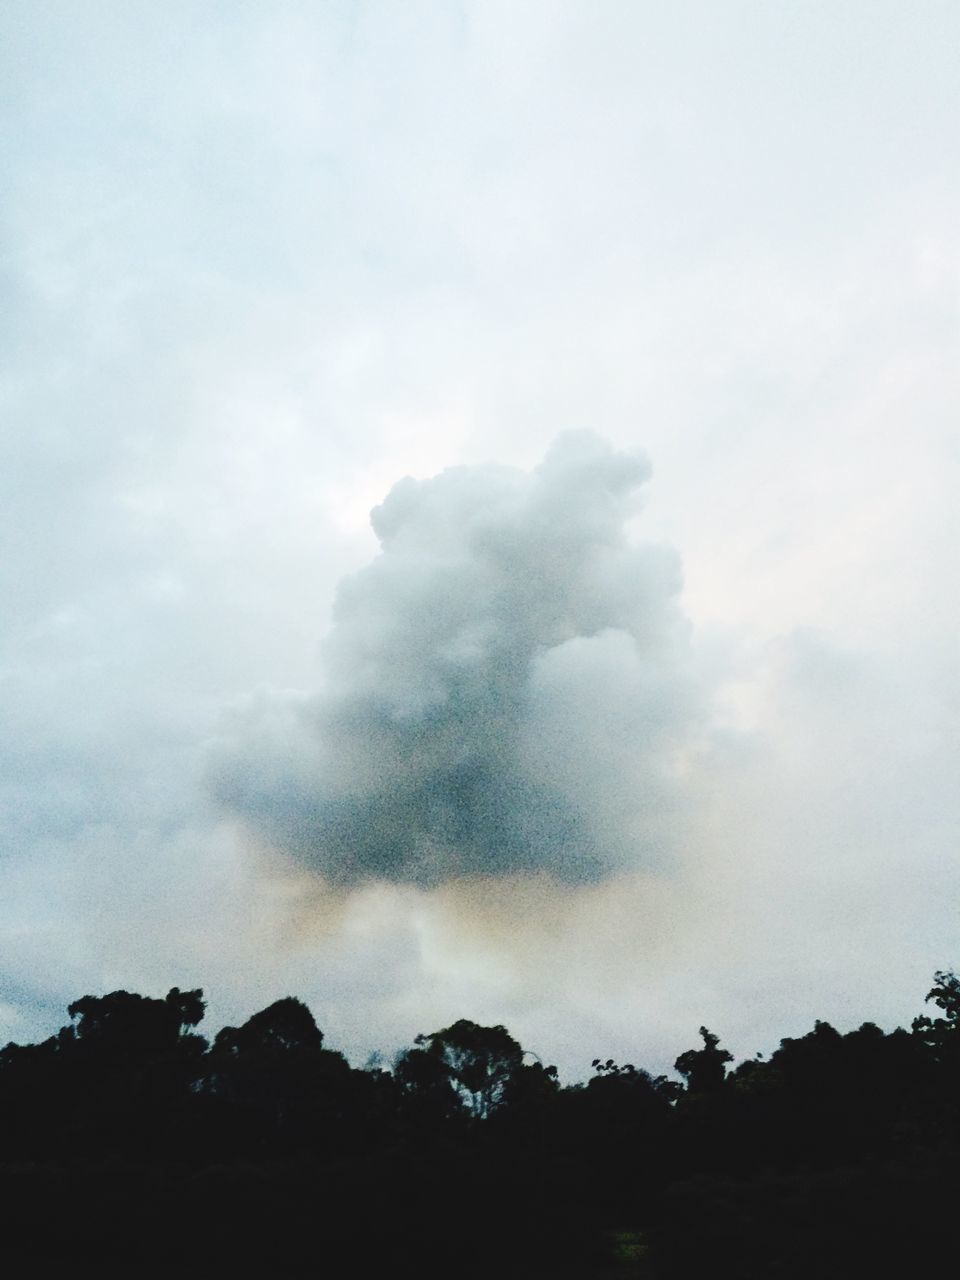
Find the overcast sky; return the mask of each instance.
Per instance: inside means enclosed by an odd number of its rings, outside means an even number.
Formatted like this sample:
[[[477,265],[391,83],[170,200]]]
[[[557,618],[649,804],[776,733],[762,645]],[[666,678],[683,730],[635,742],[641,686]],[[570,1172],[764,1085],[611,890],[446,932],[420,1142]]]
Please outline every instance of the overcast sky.
[[[291,992],[308,1000],[330,1042],[359,1062],[463,1016],[500,1023],[574,1079],[600,1054],[665,1069],[707,1023],[740,1058],[827,1018],[845,1029],[868,1017],[890,1027],[918,1013],[934,968],[960,965],[960,574],[960,172],[960,8],[952,1],[567,0],[298,3],[294,0],[7,0],[0,18],[0,1042],[48,1034],[81,993],[203,985],[214,1026]]]

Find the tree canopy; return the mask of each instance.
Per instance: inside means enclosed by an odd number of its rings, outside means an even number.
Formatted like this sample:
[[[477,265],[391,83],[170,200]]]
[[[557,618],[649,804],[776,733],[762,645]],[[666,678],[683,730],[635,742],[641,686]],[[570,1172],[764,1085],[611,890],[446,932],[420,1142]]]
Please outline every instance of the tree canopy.
[[[931,1221],[949,1219],[960,1187],[960,978],[938,970],[926,1002],[938,1009],[888,1033],[869,1021],[846,1033],[825,1022],[737,1065],[717,1034],[701,1026],[698,1046],[677,1055],[675,1080],[611,1058],[594,1058],[588,1080],[567,1085],[503,1027],[462,1019],[416,1038],[392,1063],[358,1069],[330,1048],[306,1003],[287,995],[207,1041],[198,1031],[206,1010],[202,991],[173,988],[162,998],[122,990],[81,997],[68,1006],[69,1022],[45,1042],[0,1049],[0,1214],[7,1213],[8,1241],[26,1233],[48,1272],[57,1253],[113,1258],[120,1272],[144,1271],[143,1241],[150,1240],[163,1273],[179,1266],[186,1246],[210,1275],[224,1269],[295,1275],[312,1273],[318,1250],[341,1270],[380,1270],[393,1265],[435,1273],[599,1276],[698,1277],[709,1271],[733,1276],[840,1277],[917,1274]],[[171,1236],[168,1221],[187,1224]]]

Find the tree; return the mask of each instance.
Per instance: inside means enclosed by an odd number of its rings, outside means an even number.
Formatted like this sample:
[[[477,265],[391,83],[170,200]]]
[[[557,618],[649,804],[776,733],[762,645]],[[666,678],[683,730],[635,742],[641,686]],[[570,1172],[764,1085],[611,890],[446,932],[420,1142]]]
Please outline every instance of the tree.
[[[960,1025],[960,979],[951,971],[937,971],[934,976],[935,985],[924,999],[928,1002],[932,1001],[945,1012],[946,1020],[955,1026]]]
[[[230,1149],[289,1150],[343,1143],[358,1107],[355,1097],[368,1082],[364,1073],[352,1071],[342,1054],[323,1049],[323,1034],[305,1003],[293,997],[285,997],[256,1013],[239,1027],[225,1027],[218,1033],[208,1058],[202,1091],[218,1119],[220,1140]],[[371,1094],[368,1088],[362,1090],[365,1099]]]
[[[703,1049],[692,1049],[685,1052],[678,1057],[674,1065],[677,1072],[686,1078],[688,1093],[706,1093],[713,1092],[721,1088],[726,1077],[726,1063],[733,1061],[733,1056],[729,1051],[719,1048],[719,1037],[701,1025],[699,1033],[704,1043]]]
[[[595,1058],[591,1064],[596,1074],[588,1081],[587,1088],[596,1097],[602,1096],[616,1101],[618,1105],[652,1104],[659,1107],[673,1103],[682,1091],[682,1086],[662,1075],[655,1077],[645,1070],[636,1068],[632,1063],[620,1064],[611,1059],[604,1061]]]
[[[399,1053],[394,1062],[393,1077],[407,1101],[407,1112],[417,1124],[444,1122],[464,1112],[464,1103],[452,1080],[449,1068],[442,1058],[422,1048],[413,1048]]]
[[[121,990],[98,997],[87,995],[68,1006],[68,1014],[74,1022],[71,1038],[86,1050],[110,1057],[146,1057],[163,1054],[183,1047],[200,1054],[206,1047],[206,1041],[189,1030],[202,1020],[205,1006],[200,989],[185,992],[173,987],[163,1000]]]
[[[503,1102],[512,1080],[521,1072],[523,1065],[523,1050],[502,1025],[484,1027],[463,1018],[445,1029],[426,1035],[417,1035],[415,1042],[449,1082],[472,1116],[484,1120]]]
[[[323,1035],[307,1006],[296,997],[285,997],[253,1015],[239,1028],[225,1027],[217,1034],[214,1044],[214,1052],[219,1055],[233,1055],[255,1052],[276,1054],[322,1049]]]
[[[925,1002],[934,1002],[944,1013],[945,1017],[931,1018],[925,1014],[920,1015],[912,1021],[912,1031],[926,1046],[935,1062],[957,1064],[960,1059],[960,979],[951,971],[937,971],[934,976],[934,985],[925,998]]]

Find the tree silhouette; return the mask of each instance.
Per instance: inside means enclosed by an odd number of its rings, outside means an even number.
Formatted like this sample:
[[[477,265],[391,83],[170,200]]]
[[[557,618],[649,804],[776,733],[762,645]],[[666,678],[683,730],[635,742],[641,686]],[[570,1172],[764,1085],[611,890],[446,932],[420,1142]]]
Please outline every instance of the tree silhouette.
[[[202,1020],[205,1008],[202,990],[183,992],[173,987],[163,1001],[121,990],[98,997],[87,995],[68,1006],[68,1014],[74,1021],[74,1038],[84,1049],[111,1056],[144,1056],[167,1052],[182,1046],[199,1053],[206,1049],[206,1041],[189,1030]]]
[[[523,1067],[523,1050],[502,1025],[485,1027],[465,1019],[434,1033],[417,1035],[415,1042],[449,1081],[471,1115],[479,1119],[487,1118],[503,1100],[511,1082]]]
[[[217,1034],[213,1048],[216,1055],[234,1055],[245,1053],[283,1054],[322,1048],[323,1036],[307,1006],[296,997],[284,997],[251,1016],[240,1028],[225,1027]]]
[[[687,1050],[677,1058],[674,1065],[677,1072],[686,1078],[688,1091],[693,1094],[710,1093],[719,1089],[723,1086],[726,1076],[726,1064],[733,1060],[733,1055],[729,1051],[719,1048],[719,1037],[701,1025],[699,1033],[704,1043],[704,1048]]]
[[[928,1014],[921,1014],[912,1021],[912,1029],[914,1036],[925,1044],[935,1062],[955,1074],[960,1072],[960,979],[951,971],[937,971],[934,976],[934,985],[925,998],[925,1002],[933,1002],[944,1012],[944,1017],[931,1018]]]
[[[0,1217],[5,1216],[8,1261],[50,1275],[78,1256],[97,1257],[103,1274],[169,1274],[188,1252],[199,1273],[310,1275],[320,1263],[346,1271],[419,1270],[426,1275],[626,1275],[612,1268],[611,1241],[645,1256],[650,1276],[680,1280],[706,1273],[783,1277],[927,1274],[929,1223],[949,1220],[960,1191],[960,978],[940,970],[927,997],[940,1016],[920,1015],[909,1031],[885,1032],[869,1021],[844,1034],[826,1022],[727,1073],[731,1055],[705,1027],[699,1045],[675,1060],[686,1087],[632,1065],[596,1057],[589,1081],[561,1087],[554,1070],[523,1050],[505,1028],[462,1020],[422,1037],[387,1070],[356,1070],[329,1048],[307,1005],[289,996],[218,1033],[211,1047],[195,1030],[205,1012],[202,992],[173,988],[162,1000],[123,991],[81,997],[70,1006],[70,1024],[42,1043],[0,1049]],[[496,1188],[496,1206],[478,1226],[477,1207]]]

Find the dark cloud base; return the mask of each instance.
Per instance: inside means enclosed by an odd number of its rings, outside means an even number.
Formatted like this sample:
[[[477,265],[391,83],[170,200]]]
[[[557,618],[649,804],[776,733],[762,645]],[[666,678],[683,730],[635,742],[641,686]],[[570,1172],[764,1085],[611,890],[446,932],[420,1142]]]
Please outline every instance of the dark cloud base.
[[[583,883],[660,858],[669,841],[676,758],[700,721],[700,701],[688,669],[688,629],[674,602],[680,582],[676,559],[669,550],[631,546],[624,529],[649,469],[643,458],[616,452],[589,432],[563,435],[532,473],[491,466],[453,468],[426,482],[403,479],[371,517],[383,548],[371,565],[342,583],[324,650],[324,687],[317,694],[261,694],[235,715],[211,755],[211,785],[218,800],[270,841],[339,885],[379,879],[428,886],[461,877],[544,871],[565,883]]]

